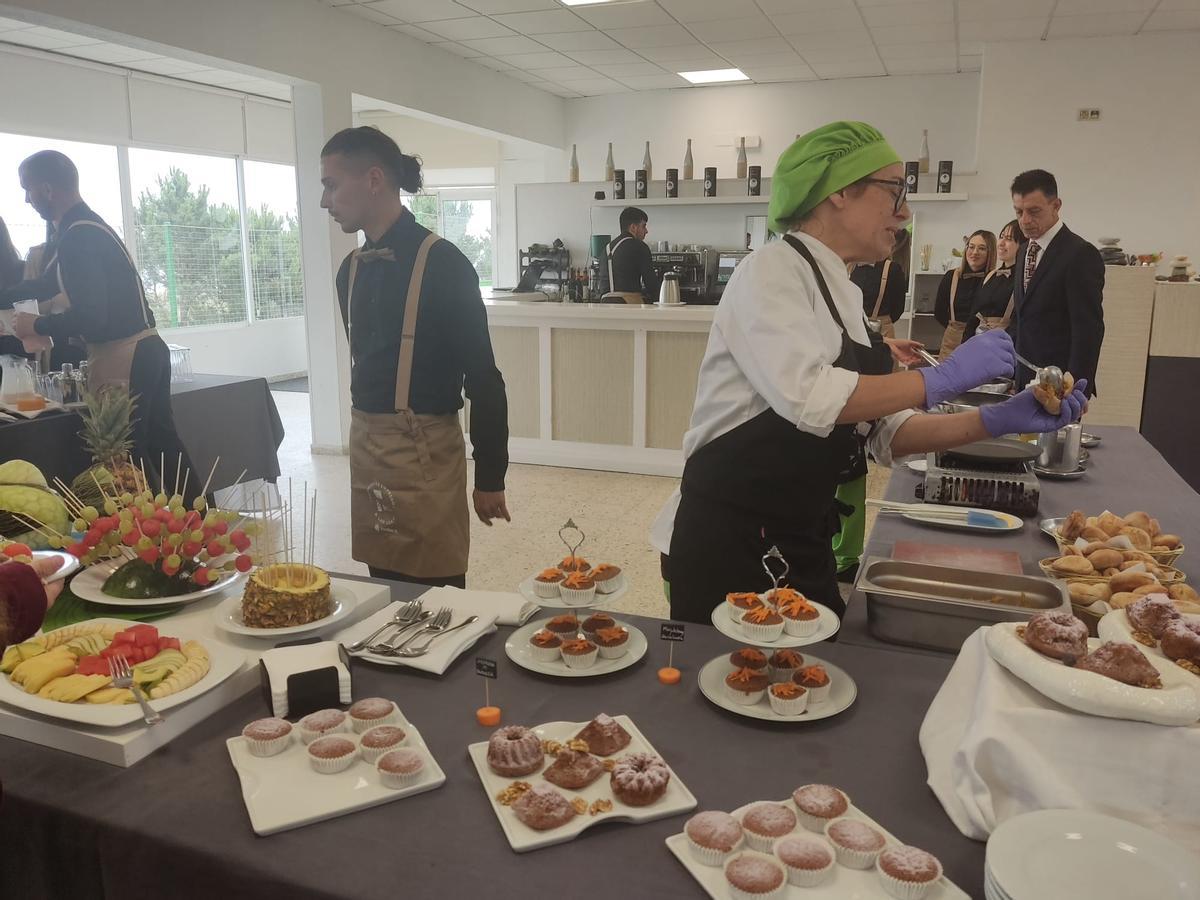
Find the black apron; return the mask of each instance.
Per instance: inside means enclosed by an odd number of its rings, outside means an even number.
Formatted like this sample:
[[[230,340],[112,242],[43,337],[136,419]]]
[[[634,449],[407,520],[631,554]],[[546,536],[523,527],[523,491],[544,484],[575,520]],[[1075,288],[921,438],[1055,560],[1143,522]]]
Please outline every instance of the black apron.
[[[777,546],[790,566],[787,584],[842,615],[845,608],[838,589],[831,539],[839,531],[841,506],[834,498],[837,486],[866,474],[865,441],[854,424],[839,424],[824,438],[802,431],[769,408],[757,416],[699,448],[685,463],[669,556],[671,618],[708,624],[713,609],[733,591],[763,591],[770,587],[760,559],[772,545]],[[819,266],[804,243],[789,235],[784,238],[811,266],[826,306],[842,332],[841,351],[833,366],[862,374],[885,374],[891,371],[891,352],[879,334],[869,328],[870,346],[859,345],[850,339]]]

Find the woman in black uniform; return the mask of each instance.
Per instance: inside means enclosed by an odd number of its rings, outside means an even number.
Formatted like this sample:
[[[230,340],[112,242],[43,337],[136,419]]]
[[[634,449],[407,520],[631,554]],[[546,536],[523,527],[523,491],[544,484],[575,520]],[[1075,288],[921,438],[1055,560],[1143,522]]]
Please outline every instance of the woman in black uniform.
[[[1007,328],[1013,314],[1013,288],[1012,269],[1018,248],[1026,240],[1015,218],[1001,229],[997,243],[998,266],[988,273],[976,293],[964,331],[964,341],[975,334],[980,325],[980,315],[986,320],[988,328]]]
[[[977,230],[967,240],[961,265],[945,274],[940,282],[935,305],[935,319],[945,328],[939,354],[939,361],[944,361],[961,343],[976,291],[986,275],[994,268],[996,257],[996,237],[991,231]]]

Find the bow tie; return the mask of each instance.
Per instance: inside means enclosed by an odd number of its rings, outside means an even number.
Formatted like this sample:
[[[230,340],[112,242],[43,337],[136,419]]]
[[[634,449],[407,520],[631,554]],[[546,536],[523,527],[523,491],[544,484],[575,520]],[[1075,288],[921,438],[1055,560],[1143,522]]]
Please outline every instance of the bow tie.
[[[394,251],[387,247],[378,249],[367,249],[358,251],[358,258],[361,263],[368,263],[377,260],[395,261]]]

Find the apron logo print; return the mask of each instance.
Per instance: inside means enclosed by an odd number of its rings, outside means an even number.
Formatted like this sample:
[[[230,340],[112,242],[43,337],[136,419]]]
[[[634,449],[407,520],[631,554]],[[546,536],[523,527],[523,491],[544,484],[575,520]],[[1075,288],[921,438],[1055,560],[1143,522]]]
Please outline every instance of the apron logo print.
[[[368,485],[366,490],[374,505],[374,521],[373,528],[376,532],[396,534],[398,521],[395,502],[392,492],[384,485],[378,482],[373,482]]]

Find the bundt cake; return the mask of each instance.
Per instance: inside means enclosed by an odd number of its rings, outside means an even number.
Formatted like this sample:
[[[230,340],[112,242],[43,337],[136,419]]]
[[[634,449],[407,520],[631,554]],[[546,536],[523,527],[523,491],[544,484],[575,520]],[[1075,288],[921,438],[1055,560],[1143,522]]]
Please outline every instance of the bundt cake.
[[[585,741],[590,752],[599,756],[609,756],[627,747],[631,741],[631,736],[623,727],[607,714],[601,713],[590,722],[576,735],[575,739]]]
[[[1068,611],[1036,613],[1019,633],[1029,647],[1045,656],[1062,661],[1068,665],[1074,665],[1076,661],[1086,655],[1088,647],[1088,632],[1085,624]]]
[[[487,760],[490,767],[496,774],[505,777],[517,777],[531,774],[540,771],[544,763],[544,754],[541,741],[535,733],[524,726],[512,725],[500,728],[489,739],[487,754]]]
[[[1200,623],[1181,620],[1169,623],[1164,629],[1160,639],[1160,647],[1164,655],[1196,674],[1200,674]]]
[[[1159,673],[1135,644],[1109,641],[1101,645],[1076,662],[1076,668],[1097,673],[1131,686],[1145,688],[1160,688],[1162,685]]]
[[[661,758],[647,753],[632,753],[618,761],[610,776],[610,787],[615,798],[628,806],[641,807],[651,805],[661,798],[666,791],[670,778],[670,772]]]
[[[1156,640],[1160,639],[1164,629],[1168,624],[1181,618],[1179,613],[1170,597],[1164,594],[1151,594],[1142,597],[1125,608],[1131,626],[1136,634],[1144,635]]]
[[[560,826],[571,820],[576,814],[570,802],[558,791],[546,784],[537,784],[522,794],[512,805],[512,809],[520,821],[531,828],[540,831],[549,830]]]
[[[604,772],[604,767],[599,760],[588,752],[566,749],[561,749],[557,755],[554,763],[542,773],[547,781],[569,790],[580,790],[597,780]]]

